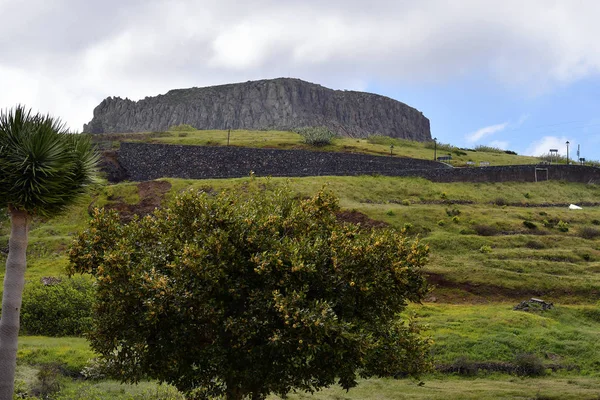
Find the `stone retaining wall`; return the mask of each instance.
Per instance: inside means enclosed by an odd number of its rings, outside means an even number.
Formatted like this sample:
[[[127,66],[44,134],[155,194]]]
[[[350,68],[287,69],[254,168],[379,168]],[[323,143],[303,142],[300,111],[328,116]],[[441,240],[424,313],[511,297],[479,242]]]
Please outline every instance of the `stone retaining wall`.
[[[542,181],[547,179],[600,184],[600,168],[575,165],[525,165],[455,168],[439,162],[399,157],[375,156],[348,153],[246,148],[240,147],[206,146],[187,146],[133,143],[122,143],[118,156],[121,178],[125,176],[131,181],[143,181],[166,177],[197,179],[246,177],[252,171],[258,176],[289,176],[364,175],[409,176],[422,177],[435,182],[504,182],[509,181],[534,182],[537,168],[537,180]],[[111,180],[121,180],[117,177]]]
[[[232,178],[248,176],[252,170],[257,176],[304,176],[378,174],[396,176],[408,170],[439,169],[452,169],[445,164],[433,161],[408,158],[332,152],[323,152],[299,150],[286,150],[215,146],[189,146],[131,143],[122,143],[119,152],[119,163],[127,172],[129,179],[135,181],[151,180],[163,177],[173,177],[195,179],[222,178]]]

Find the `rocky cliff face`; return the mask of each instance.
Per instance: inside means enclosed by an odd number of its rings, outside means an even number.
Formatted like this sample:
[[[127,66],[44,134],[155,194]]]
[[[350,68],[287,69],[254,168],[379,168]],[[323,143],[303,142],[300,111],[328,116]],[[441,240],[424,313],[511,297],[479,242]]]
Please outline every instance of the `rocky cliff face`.
[[[188,124],[198,129],[266,129],[287,130],[308,126],[326,126],[343,136],[360,137],[376,134],[421,141],[431,140],[429,120],[419,111],[405,104],[387,97],[363,92],[334,90],[297,79],[280,78],[209,87],[173,90],[165,94],[136,101],[112,97],[105,99],[95,108],[93,119],[83,127],[86,133],[113,133],[163,131],[176,124]]]

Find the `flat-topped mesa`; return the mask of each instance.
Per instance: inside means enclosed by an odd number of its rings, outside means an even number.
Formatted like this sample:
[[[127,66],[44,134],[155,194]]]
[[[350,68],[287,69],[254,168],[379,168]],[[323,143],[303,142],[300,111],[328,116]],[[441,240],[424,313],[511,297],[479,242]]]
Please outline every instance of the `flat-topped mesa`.
[[[431,140],[429,120],[419,111],[403,103],[384,96],[363,92],[334,90],[315,84],[292,78],[281,78],[200,88],[172,90],[165,94],[136,101],[109,96],[94,109],[94,118],[84,126],[84,133],[112,133],[165,131],[173,125],[188,124],[198,129],[216,129],[289,130],[309,126],[325,126],[343,136],[364,137],[375,134],[420,141]]]

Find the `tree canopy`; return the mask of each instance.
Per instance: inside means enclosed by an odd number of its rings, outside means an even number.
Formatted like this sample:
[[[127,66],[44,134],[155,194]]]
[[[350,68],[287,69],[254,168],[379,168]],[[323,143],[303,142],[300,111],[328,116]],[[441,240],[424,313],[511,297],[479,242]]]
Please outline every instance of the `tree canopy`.
[[[178,195],[170,205],[123,226],[114,212],[96,210],[89,227],[77,237],[70,251],[72,272],[91,273],[98,278],[94,330],[89,337],[93,348],[105,358],[112,371],[123,380],[132,382],[148,377],[171,383],[191,397],[200,399],[222,396],[232,399],[263,399],[270,393],[284,395],[293,389],[311,391],[336,383],[347,389],[356,385],[357,376],[415,375],[429,368],[428,339],[420,336],[418,325],[399,317],[409,301],[420,302],[429,288],[420,270],[427,258],[427,247],[390,229],[363,230],[356,226],[339,222],[335,215],[339,208],[336,197],[324,189],[309,199],[297,199],[285,188],[261,190],[252,182],[245,193],[231,192],[216,194],[188,191]]]
[[[98,155],[92,148],[91,140],[88,135],[71,134],[60,120],[49,115],[35,114],[20,105],[14,109],[0,112],[0,207],[12,207],[26,212],[31,215],[51,216],[63,210],[70,205],[95,182],[97,169]]]

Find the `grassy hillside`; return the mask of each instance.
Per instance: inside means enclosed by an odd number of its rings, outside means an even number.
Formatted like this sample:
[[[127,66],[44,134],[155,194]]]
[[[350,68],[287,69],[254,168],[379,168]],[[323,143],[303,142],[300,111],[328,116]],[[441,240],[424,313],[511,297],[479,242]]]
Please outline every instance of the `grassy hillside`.
[[[342,207],[365,225],[376,219],[405,231],[430,245],[431,255],[426,270],[435,288],[424,305],[415,305],[410,308],[428,328],[434,340],[434,360],[439,367],[461,364],[487,363],[493,367],[514,362],[518,354],[532,354],[547,367],[556,370],[532,385],[525,380],[480,371],[476,380],[438,375],[425,377],[426,384],[423,388],[408,380],[371,380],[347,394],[335,389],[316,394],[316,399],[395,398],[400,390],[408,398],[471,398],[512,398],[520,393],[525,398],[597,398],[600,388],[594,383],[600,369],[600,347],[597,338],[600,333],[599,295],[600,281],[600,186],[549,181],[537,183],[433,183],[419,178],[361,177],[327,177],[260,179],[260,183],[278,185],[287,183],[300,195],[311,194],[325,185],[339,196]],[[67,263],[65,252],[73,235],[86,225],[89,206],[110,206],[129,212],[171,199],[179,191],[191,187],[207,190],[243,188],[248,179],[194,181],[169,178],[153,186],[130,183],[101,187],[89,198],[66,214],[50,221],[34,221],[30,235],[28,280],[63,274]],[[80,370],[92,355],[83,339],[22,337],[18,363],[24,382],[34,380],[39,366],[55,360],[73,371]],[[68,393],[100,393],[97,398],[118,398],[116,393],[138,395],[141,390],[127,387],[116,390],[114,382],[84,383],[67,380],[64,387]],[[531,297],[540,297],[555,304],[556,308],[545,313],[527,313],[512,310],[512,306]],[[0,221],[0,248],[7,246],[8,222],[3,212]],[[569,203],[584,205],[582,210],[568,210]],[[4,269],[5,255],[0,253],[0,272]],[[142,389],[156,390],[149,384]]]
[[[324,151],[351,152],[386,156],[390,156],[390,149],[394,156],[434,160],[434,142],[425,143],[379,136],[374,136],[368,139],[340,138],[334,139],[330,145],[316,147],[305,144],[302,136],[293,132],[232,130],[228,136],[228,131],[218,130],[177,130],[168,132],[154,133],[111,134],[96,135],[93,137],[105,148],[116,147],[120,141],[127,141],[184,145],[227,145],[229,135],[229,145],[246,147],[288,149],[302,149]],[[437,157],[451,155],[452,159],[449,163],[454,166],[466,166],[468,162],[473,162],[477,165],[481,162],[488,162],[492,165],[506,165],[533,164],[539,162],[538,158],[526,156],[511,155],[497,149],[489,148],[478,151],[459,149],[450,145],[437,143]]]

